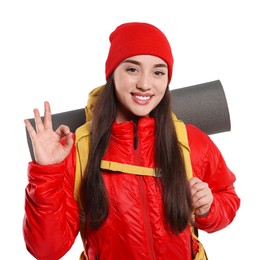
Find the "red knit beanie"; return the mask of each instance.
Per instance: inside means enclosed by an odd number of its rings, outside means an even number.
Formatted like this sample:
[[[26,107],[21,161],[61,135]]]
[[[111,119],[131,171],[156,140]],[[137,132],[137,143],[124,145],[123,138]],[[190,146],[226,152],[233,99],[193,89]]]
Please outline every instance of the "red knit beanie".
[[[170,84],[172,75],[173,59],[171,48],[169,43],[164,33],[154,26],[147,23],[133,22],[131,23],[125,23],[117,27],[111,34],[109,38],[111,44],[106,63],[106,80],[110,76],[119,64],[124,60],[129,57],[139,55],[151,55],[156,56],[162,59],[167,63],[168,67],[168,79]]]

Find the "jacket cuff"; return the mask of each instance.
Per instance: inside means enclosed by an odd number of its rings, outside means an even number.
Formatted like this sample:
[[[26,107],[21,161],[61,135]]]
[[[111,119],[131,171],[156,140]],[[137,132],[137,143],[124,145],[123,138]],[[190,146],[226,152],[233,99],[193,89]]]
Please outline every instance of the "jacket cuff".
[[[214,224],[216,221],[216,207],[214,201],[213,202],[209,212],[203,216],[195,216],[195,226],[199,229],[203,230],[210,233],[214,231]]]
[[[62,184],[64,179],[65,171],[65,166],[64,162],[60,163],[61,164],[49,165],[39,165],[34,162],[30,162],[28,166],[28,181],[29,183],[27,187],[27,191],[30,193],[34,192],[36,196],[45,197],[49,197],[51,193],[52,194],[56,193],[58,191]]]

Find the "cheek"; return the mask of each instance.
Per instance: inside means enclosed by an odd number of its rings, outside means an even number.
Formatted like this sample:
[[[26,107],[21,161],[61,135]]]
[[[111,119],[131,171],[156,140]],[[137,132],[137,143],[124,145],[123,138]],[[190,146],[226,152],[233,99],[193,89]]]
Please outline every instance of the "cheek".
[[[117,89],[119,90],[120,89],[124,86],[127,86],[129,83],[128,84],[129,80],[129,79],[123,75],[121,74],[123,73],[115,73],[114,76],[114,81],[116,88]]]
[[[164,95],[166,90],[166,87],[162,88],[161,88],[159,92],[160,92],[160,95]]]
[[[163,97],[166,91],[167,87],[167,84],[166,86],[164,85],[162,86],[157,88],[157,93],[158,95]]]
[[[136,83],[135,82],[131,77],[127,77],[121,76],[120,75],[115,78],[114,79],[116,93],[117,91],[119,94],[123,94],[128,93],[134,88]]]
[[[160,103],[164,96],[166,91],[167,91],[167,87],[161,87],[163,88],[159,88],[157,91],[157,95],[156,93],[157,99],[158,105]]]

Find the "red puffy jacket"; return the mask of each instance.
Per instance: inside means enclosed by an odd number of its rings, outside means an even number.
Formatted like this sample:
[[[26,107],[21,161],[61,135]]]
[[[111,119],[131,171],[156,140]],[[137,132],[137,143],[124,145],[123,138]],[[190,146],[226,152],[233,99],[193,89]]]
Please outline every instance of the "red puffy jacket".
[[[189,225],[179,236],[166,231],[164,219],[160,185],[160,178],[103,171],[103,177],[109,195],[110,209],[109,215],[105,222],[98,231],[92,232],[86,229],[86,246],[85,250],[89,259],[125,259],[143,260],[160,259],[192,259],[191,247],[192,241]],[[56,260],[63,256],[72,246],[80,228],[79,209],[73,196],[76,154],[74,146],[72,151],[63,163],[57,165],[41,166],[31,162],[28,169],[29,184],[26,188],[25,214],[23,227],[25,240],[28,251],[39,260]],[[212,191],[214,198],[209,214],[205,217],[196,219],[196,224],[198,228],[210,233],[222,229],[231,223],[240,205],[240,200],[234,190],[235,175],[228,169],[220,152],[208,136],[192,125],[186,125],[191,153],[191,159],[193,175],[208,183]],[[154,120],[150,118],[142,118],[138,124],[138,148],[134,150],[134,122],[127,122],[113,125],[109,147],[103,159],[116,162],[154,168]]]

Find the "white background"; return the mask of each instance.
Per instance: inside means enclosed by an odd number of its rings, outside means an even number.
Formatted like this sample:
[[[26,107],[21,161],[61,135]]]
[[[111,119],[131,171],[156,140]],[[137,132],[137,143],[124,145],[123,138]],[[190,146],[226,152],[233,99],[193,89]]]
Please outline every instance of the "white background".
[[[1,182],[0,186],[1,226],[1,259],[34,259],[26,250],[22,233],[22,223],[24,211],[24,190],[27,183],[27,164],[30,158],[27,146],[23,119],[33,117],[32,109],[37,106],[43,112],[43,102],[49,99],[54,113],[83,108],[87,100],[88,93],[92,88],[105,83],[104,66],[109,44],[108,39],[109,34],[120,23],[132,21],[143,21],[153,23],[164,31],[171,43],[175,60],[171,89],[194,85],[218,79],[222,82],[229,105],[232,127],[231,131],[211,136],[222,152],[229,166],[236,175],[236,190],[241,199],[241,206],[233,223],[223,230],[210,235],[200,231],[200,237],[207,250],[210,260],[259,259],[260,235],[259,218],[259,144],[259,72],[260,50],[259,30],[260,21],[258,1],[199,0],[195,1],[134,0],[128,1],[111,0],[97,1],[65,1],[8,0],[0,2],[0,58],[1,116]],[[82,249],[79,236],[73,247],[63,259],[77,259]]]

